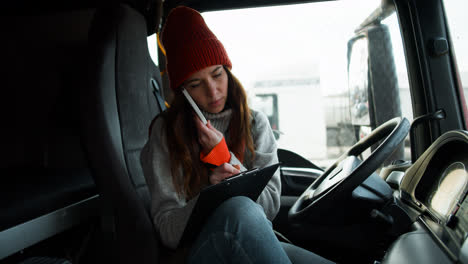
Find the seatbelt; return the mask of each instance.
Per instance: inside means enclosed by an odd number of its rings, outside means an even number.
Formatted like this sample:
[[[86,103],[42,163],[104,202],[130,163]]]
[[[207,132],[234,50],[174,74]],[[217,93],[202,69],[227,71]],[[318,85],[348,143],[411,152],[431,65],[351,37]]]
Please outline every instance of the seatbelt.
[[[160,111],[160,113],[167,109],[166,108],[165,102],[162,97],[161,94],[160,88],[156,80],[155,79],[151,79],[151,81],[153,88],[153,93],[155,97],[159,107]]]

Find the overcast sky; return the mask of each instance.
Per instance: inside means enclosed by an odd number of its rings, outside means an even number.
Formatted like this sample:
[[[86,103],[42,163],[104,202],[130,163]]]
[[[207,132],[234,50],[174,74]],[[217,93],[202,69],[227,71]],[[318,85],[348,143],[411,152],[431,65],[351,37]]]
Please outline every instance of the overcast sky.
[[[205,20],[212,30],[224,44],[233,63],[233,71],[245,84],[259,79],[286,78],[300,78],[306,76],[320,76],[321,85],[328,91],[347,85],[346,76],[346,43],[353,35],[354,29],[380,4],[380,0],[343,0],[318,3],[251,9],[204,13]],[[467,1],[463,0],[449,0],[446,6],[453,37],[456,41],[455,47],[461,71],[468,71],[468,34],[466,13]],[[399,29],[390,25],[397,25],[397,20],[395,15],[384,22],[390,26],[393,40],[400,43],[393,43],[398,71],[406,71]]]
[[[222,12],[203,13],[207,24],[224,44],[233,63],[233,71],[248,87],[250,82],[263,79],[302,78],[320,78],[322,86],[326,86],[327,82],[332,87],[342,86],[346,84],[346,43],[365,16],[375,9],[377,5],[377,1],[359,1],[355,0],[284,6]],[[350,13],[351,8],[356,6],[360,2],[360,8]],[[333,72],[335,76],[330,76]]]
[[[346,85],[346,43],[353,34],[354,29],[376,8],[381,0],[343,0],[308,4],[216,12],[211,12],[203,14],[208,25],[223,43],[233,63],[233,71],[247,87],[254,81],[267,79],[302,78],[320,77],[321,84],[328,91]],[[445,7],[448,14],[452,37],[460,70],[468,73],[468,19],[466,15],[468,8],[468,0],[446,0]],[[406,72],[399,28],[390,25],[397,25],[396,15],[385,21],[390,27],[393,40],[398,42],[393,45],[398,72]],[[155,58],[156,45],[155,36],[149,38],[150,51]]]

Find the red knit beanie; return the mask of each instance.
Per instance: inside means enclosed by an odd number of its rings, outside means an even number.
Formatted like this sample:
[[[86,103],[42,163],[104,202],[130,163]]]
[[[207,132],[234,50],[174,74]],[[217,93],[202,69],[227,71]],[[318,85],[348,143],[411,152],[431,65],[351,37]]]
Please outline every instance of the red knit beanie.
[[[226,52],[222,44],[208,27],[200,13],[193,9],[181,6],[174,9],[169,13],[162,32],[162,40],[164,48],[166,52],[166,68],[169,76],[170,86],[172,90],[177,89],[192,74],[207,67],[215,65],[224,65],[231,69],[232,65]]]

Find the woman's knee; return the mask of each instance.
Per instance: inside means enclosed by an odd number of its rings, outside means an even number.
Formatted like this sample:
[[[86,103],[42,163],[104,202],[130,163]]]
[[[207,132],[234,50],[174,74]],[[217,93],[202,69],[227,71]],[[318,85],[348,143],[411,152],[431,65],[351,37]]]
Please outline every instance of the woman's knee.
[[[233,256],[239,259],[243,259],[238,263],[271,263],[275,262],[284,263],[290,263],[286,255],[277,240],[271,227],[271,223],[266,217],[262,207],[247,197],[233,197],[222,203],[214,212],[210,217],[199,237],[191,250],[191,259],[194,263],[204,258],[211,260],[218,259],[227,259],[232,260]]]
[[[237,196],[229,199],[224,202],[218,207],[219,211],[220,211],[233,217],[246,215],[245,214],[247,213],[256,214],[264,214],[261,206],[253,201],[249,198],[244,196]]]
[[[242,207],[256,207],[257,204],[249,198],[244,196],[234,196],[236,197],[232,197],[223,202],[219,207],[220,208],[224,208],[227,210],[237,210]]]
[[[235,224],[239,222],[247,224],[255,224],[255,222],[261,222],[263,225],[264,221],[269,222],[266,218],[265,214],[262,207],[247,197],[241,196],[237,196],[229,199],[222,203],[216,210],[213,217],[220,217],[225,219]]]

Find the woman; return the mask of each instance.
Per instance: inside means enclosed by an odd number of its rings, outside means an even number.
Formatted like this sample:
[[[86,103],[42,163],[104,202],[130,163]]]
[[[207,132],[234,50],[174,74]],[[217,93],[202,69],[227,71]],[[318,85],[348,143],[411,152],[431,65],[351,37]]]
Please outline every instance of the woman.
[[[142,164],[151,195],[151,211],[154,223],[162,241],[168,248],[177,248],[186,224],[202,188],[220,182],[225,178],[254,167],[261,168],[278,162],[276,143],[267,118],[263,113],[248,109],[246,94],[241,84],[230,72],[232,65],[222,44],[209,29],[198,11],[185,7],[178,7],[171,11],[162,32],[163,45],[166,51],[167,69],[171,88],[175,94],[170,108],[153,122],[149,139],[142,152]],[[245,197],[234,197],[222,203],[209,218],[196,240],[190,247],[188,262],[195,263],[237,262],[242,263],[291,263],[285,249],[289,252],[296,251],[293,255],[306,257],[309,262],[313,258],[322,261],[320,257],[297,247],[280,243],[272,230],[271,221],[279,211],[281,186],[278,170],[255,202]],[[208,122],[205,126],[196,115],[182,93],[182,89],[186,89],[202,111]]]

